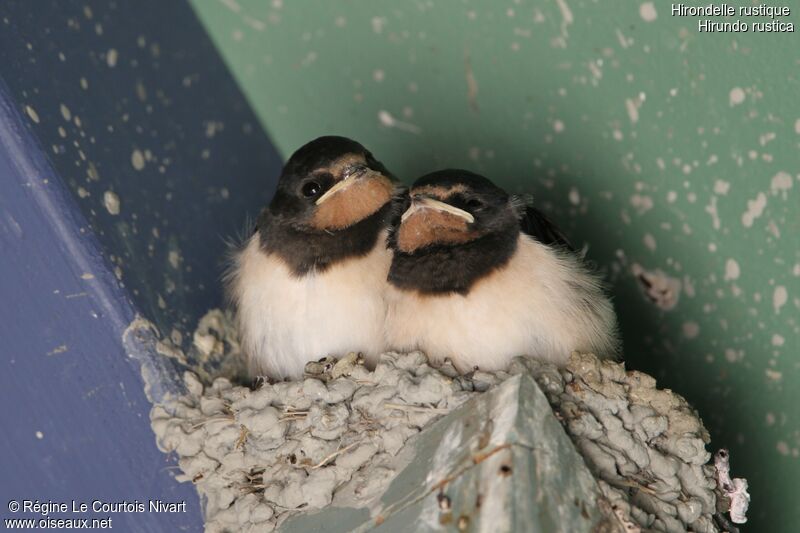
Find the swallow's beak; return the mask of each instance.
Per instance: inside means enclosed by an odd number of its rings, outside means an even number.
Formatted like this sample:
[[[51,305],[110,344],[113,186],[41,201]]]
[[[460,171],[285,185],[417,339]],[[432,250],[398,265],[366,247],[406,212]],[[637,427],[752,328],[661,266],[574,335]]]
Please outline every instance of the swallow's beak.
[[[473,215],[466,211],[449,204],[425,195],[417,195],[413,197],[411,205],[402,216],[397,235],[397,245],[399,250],[406,253],[412,253],[416,250],[434,244],[455,245],[473,240],[478,235],[470,225],[476,221]]]
[[[315,204],[318,206],[320,205],[338,193],[344,191],[356,182],[363,179],[368,179],[371,177],[376,177],[381,176],[381,174],[368,168],[366,171],[358,173],[353,173],[345,176],[337,182],[321,196],[316,200]]]
[[[429,197],[417,197],[412,200],[411,206],[402,214],[401,223],[404,222],[414,214],[421,210],[430,209],[450,214],[458,217],[464,220],[468,223],[473,223],[475,219],[470,213],[446,203]]]

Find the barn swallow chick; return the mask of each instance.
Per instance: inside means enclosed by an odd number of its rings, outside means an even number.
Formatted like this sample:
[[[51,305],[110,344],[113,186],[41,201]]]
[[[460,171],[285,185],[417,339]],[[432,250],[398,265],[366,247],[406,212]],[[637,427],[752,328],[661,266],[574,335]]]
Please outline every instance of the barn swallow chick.
[[[390,234],[389,242],[394,254],[389,273],[387,340],[390,348],[399,351],[422,350],[436,364],[449,357],[461,373],[477,367],[484,370],[504,369],[514,356],[528,355],[561,365],[566,364],[572,351],[590,352],[602,357],[615,357],[617,352],[616,319],[611,303],[603,293],[599,279],[588,271],[562,234],[542,213],[511,196],[484,177],[462,170],[442,170],[420,178],[412,187],[410,193],[411,204]]]
[[[270,204],[258,217],[254,234],[234,256],[226,281],[227,293],[235,308],[242,347],[248,357],[251,374],[279,379],[302,377],[305,363],[325,356],[361,352],[370,363],[384,350],[385,290],[392,253],[386,247],[386,237],[396,186],[389,172],[361,144],[343,137],[327,136],[314,140],[297,150],[286,164],[279,178],[276,192]]]

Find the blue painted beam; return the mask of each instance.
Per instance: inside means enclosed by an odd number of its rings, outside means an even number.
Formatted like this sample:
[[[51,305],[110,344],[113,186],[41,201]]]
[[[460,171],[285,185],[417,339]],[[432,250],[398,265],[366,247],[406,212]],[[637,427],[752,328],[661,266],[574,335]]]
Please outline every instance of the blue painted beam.
[[[0,403],[0,519],[41,515],[10,512],[10,500],[89,504],[89,512],[49,514],[48,518],[111,518],[116,531],[200,531],[200,503],[192,486],[174,482],[175,463],[157,450],[150,428],[142,372],[149,373],[155,397],[177,386],[176,369],[144,344],[132,351],[123,347],[123,333],[138,314],[152,320],[164,333],[181,332],[185,344],[198,317],[220,302],[219,280],[225,238],[242,229],[243,220],[269,201],[281,161],[186,1],[141,0],[124,2],[43,0],[35,3],[7,0],[0,4]],[[94,501],[144,504],[145,512],[91,512]],[[150,499],[186,504],[184,513],[146,513]]]
[[[184,333],[193,330],[197,318],[220,301],[219,277],[222,265],[225,238],[243,231],[246,216],[254,216],[270,197],[282,162],[188,3],[183,0],[76,1],[72,0],[4,0],[0,5],[0,73],[20,111],[29,106],[39,121],[25,118],[61,179],[65,182],[138,308],[167,334],[175,326]],[[109,191],[119,199],[119,214],[110,213],[103,200]]]
[[[156,449],[148,421],[149,404],[144,394],[139,361],[127,358],[120,338],[136,311],[115,278],[97,242],[64,186],[24,125],[4,86],[0,86],[0,327],[0,402],[0,458],[0,518],[43,517],[34,513],[9,512],[9,502],[31,500],[66,502],[124,501],[149,503],[151,499],[188,503],[186,513],[167,514],[55,513],[56,518],[103,518],[111,515],[113,528],[123,531],[159,531],[200,530],[201,524],[199,501],[192,485],[179,485],[172,479],[174,463]]]

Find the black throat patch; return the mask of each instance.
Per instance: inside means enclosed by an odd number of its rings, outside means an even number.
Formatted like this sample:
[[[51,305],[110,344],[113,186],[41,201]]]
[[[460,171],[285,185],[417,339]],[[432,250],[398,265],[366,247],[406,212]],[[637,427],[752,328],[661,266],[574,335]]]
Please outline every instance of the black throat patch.
[[[257,219],[256,228],[259,232],[261,248],[268,253],[274,253],[285,262],[295,276],[300,277],[313,272],[322,273],[338,262],[355,257],[363,257],[372,251],[376,245],[380,231],[388,226],[391,209],[391,201],[374,213],[348,228],[331,232],[300,229],[289,224],[279,222],[265,209]]]
[[[519,231],[505,231],[498,233],[488,234],[473,241],[455,246],[432,245],[410,253],[398,251],[394,245],[395,234],[390,235],[390,243],[395,251],[388,278],[390,283],[402,290],[417,291],[422,294],[440,294],[455,293],[467,295],[476,282],[507,264],[517,249]]]

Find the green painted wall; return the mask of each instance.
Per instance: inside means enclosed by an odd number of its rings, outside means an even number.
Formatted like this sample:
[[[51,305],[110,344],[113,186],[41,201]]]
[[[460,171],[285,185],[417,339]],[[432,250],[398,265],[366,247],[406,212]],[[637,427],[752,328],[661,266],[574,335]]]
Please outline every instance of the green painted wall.
[[[578,244],[589,243],[589,258],[607,273],[621,318],[628,366],[656,374],[663,385],[681,392],[698,408],[714,436],[713,447],[731,447],[735,473],[749,478],[753,500],[749,531],[796,531],[800,518],[797,492],[800,475],[800,334],[800,238],[800,38],[797,33],[699,34],[695,18],[670,17],[668,3],[596,2],[570,0],[413,2],[369,1],[194,0],[194,6],[283,155],[319,134],[336,133],[358,138],[404,180],[443,166],[460,166],[482,172],[516,192],[534,193],[536,201],[559,221]],[[638,277],[644,270],[667,284],[658,306],[645,298]],[[800,26],[796,12],[786,20]]]

